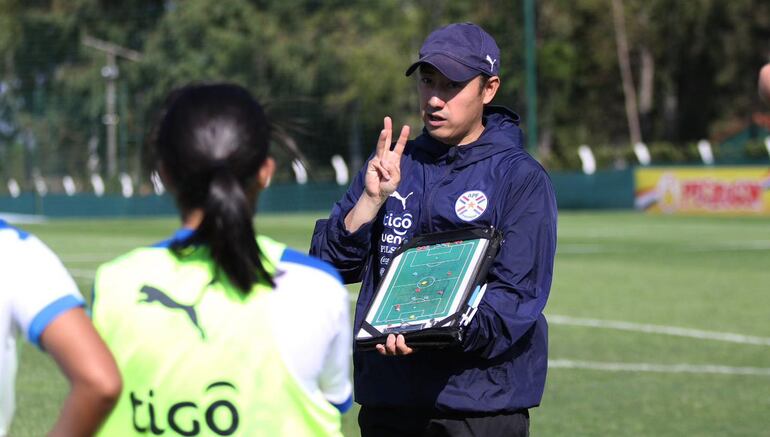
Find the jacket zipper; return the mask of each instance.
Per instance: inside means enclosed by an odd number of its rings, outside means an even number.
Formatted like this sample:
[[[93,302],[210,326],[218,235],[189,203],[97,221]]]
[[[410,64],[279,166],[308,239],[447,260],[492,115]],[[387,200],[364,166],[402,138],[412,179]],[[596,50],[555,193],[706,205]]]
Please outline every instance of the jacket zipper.
[[[458,158],[455,158],[450,165],[447,165],[447,169],[445,173],[433,184],[433,188],[429,191],[428,195],[426,198],[427,218],[428,230],[429,234],[434,232],[432,221],[432,199],[435,193],[440,187],[440,183],[444,181],[454,168]],[[427,178],[425,178],[426,182],[427,184]]]

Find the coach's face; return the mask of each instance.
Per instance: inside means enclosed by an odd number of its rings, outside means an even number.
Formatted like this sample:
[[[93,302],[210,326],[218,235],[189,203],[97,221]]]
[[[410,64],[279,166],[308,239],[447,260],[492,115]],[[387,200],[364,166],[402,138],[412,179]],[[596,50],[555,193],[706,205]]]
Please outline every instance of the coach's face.
[[[477,140],[483,131],[482,117],[484,105],[490,103],[499,86],[499,78],[494,76],[485,81],[481,75],[465,82],[453,82],[430,65],[422,64],[419,70],[419,90],[422,119],[429,134],[437,140],[448,145],[464,145]]]

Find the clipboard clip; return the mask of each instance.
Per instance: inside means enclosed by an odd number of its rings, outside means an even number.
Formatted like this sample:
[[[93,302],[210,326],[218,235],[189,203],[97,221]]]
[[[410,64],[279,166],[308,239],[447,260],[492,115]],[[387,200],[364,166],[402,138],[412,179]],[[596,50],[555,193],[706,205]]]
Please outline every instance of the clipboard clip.
[[[472,294],[470,300],[469,298],[468,306],[465,312],[462,314],[460,324],[462,326],[467,326],[470,322],[475,314],[478,308],[478,306],[487,288],[487,282],[482,285],[477,285]]]

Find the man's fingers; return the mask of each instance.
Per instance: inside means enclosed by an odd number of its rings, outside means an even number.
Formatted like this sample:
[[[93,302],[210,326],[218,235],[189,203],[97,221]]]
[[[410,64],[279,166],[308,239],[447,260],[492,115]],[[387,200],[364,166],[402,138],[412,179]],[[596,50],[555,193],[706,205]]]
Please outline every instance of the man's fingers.
[[[405,338],[401,333],[397,336],[393,334],[389,334],[384,344],[377,344],[375,347],[379,354],[389,356],[395,356],[408,355],[413,353],[413,349],[406,345]]]
[[[382,179],[386,180],[384,181],[389,181],[391,178],[391,173],[383,164],[380,160],[372,160],[372,164],[373,166],[378,172]]]
[[[410,133],[410,128],[408,125],[404,125],[401,130],[398,140],[393,151],[397,159],[400,159],[404,149]]]
[[[385,158],[386,154],[390,149],[392,138],[392,122],[391,118],[386,116],[383,120],[383,128],[379,136],[376,151],[376,156],[380,158],[381,160]]]
[[[383,120],[383,128],[379,136],[376,151],[376,156],[383,162],[399,162],[409,136],[410,131],[410,127],[405,124],[402,128],[400,134],[393,151],[396,155],[390,156],[389,154],[392,142],[392,119],[386,115]]]
[[[385,153],[385,151],[389,149],[390,145],[389,141],[387,140],[388,136],[386,131],[384,128],[380,133],[377,144],[376,149],[376,158],[382,159]]]
[[[395,355],[396,353],[396,339],[395,335],[391,334],[389,334],[386,340],[385,349],[387,354],[391,355]]]
[[[387,154],[390,150],[392,142],[392,122],[391,118],[386,116],[383,121],[384,128],[383,129],[386,135],[385,142],[385,147],[383,151],[383,157],[387,156]]]
[[[410,129],[409,125],[404,125],[401,130],[399,137],[391,154],[386,151],[382,160],[385,165],[389,164],[397,167],[400,166],[400,161],[407,142],[409,137]]]
[[[399,355],[407,355],[413,352],[412,348],[408,347],[405,342],[405,337],[402,335],[400,333],[396,339],[396,343],[395,345]]]

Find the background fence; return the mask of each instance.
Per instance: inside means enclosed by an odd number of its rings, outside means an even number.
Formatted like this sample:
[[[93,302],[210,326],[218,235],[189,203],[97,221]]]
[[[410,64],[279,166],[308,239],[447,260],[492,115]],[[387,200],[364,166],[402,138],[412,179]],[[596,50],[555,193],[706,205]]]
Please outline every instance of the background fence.
[[[177,213],[170,196],[145,195],[126,198],[111,193],[100,197],[91,194],[78,194],[71,196],[56,194],[41,196],[25,192],[17,198],[0,197],[0,212],[42,215],[50,217],[88,217],[172,215]],[[578,172],[568,173],[555,173],[551,175],[560,209],[632,209],[634,204],[633,170],[601,171],[589,176]],[[347,187],[331,183],[300,184],[273,184],[261,194],[258,209],[262,212],[330,211],[332,206],[344,193]]]

